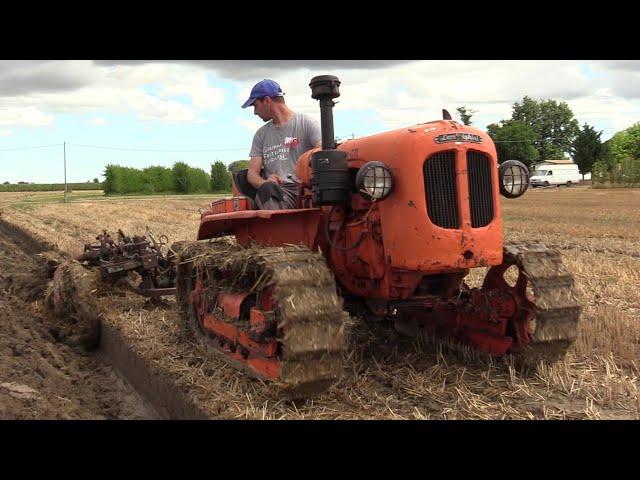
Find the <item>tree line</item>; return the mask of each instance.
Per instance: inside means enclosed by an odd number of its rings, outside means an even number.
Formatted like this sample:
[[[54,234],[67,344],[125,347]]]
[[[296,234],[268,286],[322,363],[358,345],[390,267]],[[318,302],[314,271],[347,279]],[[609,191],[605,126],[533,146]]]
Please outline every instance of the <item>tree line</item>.
[[[538,101],[526,95],[521,101],[513,103],[511,118],[488,125],[487,132],[495,142],[499,163],[511,159],[520,160],[531,168],[533,164],[540,161],[565,158],[565,154],[571,157],[583,175],[591,171],[593,183],[627,186],[640,185],[640,122],[615,134],[605,142],[601,141],[602,131],[596,131],[594,127],[585,122],[581,127],[567,103],[548,99]],[[456,108],[461,122],[471,126],[473,114],[477,112],[464,106]]]
[[[82,190],[103,190],[106,195],[119,194],[148,194],[161,193],[165,194],[196,193],[230,193],[232,184],[232,173],[248,167],[249,160],[238,160],[231,162],[227,167],[222,161],[217,161],[211,164],[211,170],[208,175],[203,169],[191,167],[186,162],[176,162],[171,168],[159,166],[152,166],[140,169],[111,164],[107,165],[103,174],[105,178],[104,182],[99,182],[98,178],[82,183],[67,183],[67,191]],[[61,191],[65,189],[65,183],[45,184],[40,184],[21,181],[14,185],[7,181],[0,185],[0,192],[22,192]]]
[[[176,162],[172,167],[152,166],[140,169],[112,164],[107,165],[104,172],[105,181],[101,184],[106,195],[139,193],[150,194],[161,193],[165,194],[218,193],[227,193],[231,191],[232,180],[231,176],[233,172],[248,166],[248,160],[240,160],[231,163],[228,167],[221,161],[213,162],[209,175],[204,169],[192,167],[184,162]]]

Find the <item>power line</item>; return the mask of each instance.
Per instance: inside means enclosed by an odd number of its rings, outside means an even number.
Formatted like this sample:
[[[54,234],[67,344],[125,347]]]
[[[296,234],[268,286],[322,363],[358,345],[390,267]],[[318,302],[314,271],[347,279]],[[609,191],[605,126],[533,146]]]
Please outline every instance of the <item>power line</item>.
[[[34,149],[50,147],[56,147],[63,146],[63,144],[53,144],[49,145],[45,145],[26,147],[20,147],[5,149],[0,149],[0,151],[12,151],[21,150]]]
[[[557,140],[569,140],[565,137],[550,137],[550,138],[534,140],[520,140],[492,141],[495,143],[524,143],[531,142],[529,143],[545,142]],[[355,138],[355,136],[352,132],[352,134],[341,136],[335,136],[339,139],[344,139]]]
[[[494,143],[528,143],[526,142],[533,143],[550,141],[559,140],[569,140],[565,138],[557,137],[559,138],[553,138],[534,140],[515,140],[499,141],[495,141],[494,139]]]
[[[228,148],[216,149],[146,149],[138,148],[116,147],[92,145],[82,144],[66,143],[76,147],[102,149],[106,150],[127,151],[169,153],[189,153],[212,152],[221,152],[246,150],[247,147]],[[534,140],[514,140],[494,141],[494,143],[530,143],[547,142],[557,140],[567,140],[566,138],[558,137]],[[0,149],[0,152],[25,150],[34,149],[63,146],[63,144],[51,144],[26,147],[18,147],[6,149]],[[341,140],[354,139],[356,134],[352,133],[347,135],[335,136]]]
[[[550,141],[559,140],[569,141],[569,139],[565,137],[550,137],[552,138],[533,140],[517,140],[495,141],[494,139],[494,143],[527,143],[527,142],[531,143],[546,142]]]
[[[101,149],[112,150],[129,151],[152,152],[182,153],[212,152],[221,152],[230,151],[247,150],[247,147],[232,148],[220,149],[195,149],[187,150],[153,149],[126,148],[122,147],[113,147],[92,145],[80,144],[69,143],[69,145],[80,147],[92,148]]]

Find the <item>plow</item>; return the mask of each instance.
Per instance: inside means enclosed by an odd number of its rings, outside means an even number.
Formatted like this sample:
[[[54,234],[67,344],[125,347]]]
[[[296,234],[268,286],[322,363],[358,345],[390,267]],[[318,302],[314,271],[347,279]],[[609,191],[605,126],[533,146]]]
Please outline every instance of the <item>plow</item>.
[[[167,244],[168,240],[166,236],[162,236],[157,240],[151,230],[147,228],[146,235],[127,236],[120,228],[117,232],[117,241],[105,230],[96,237],[98,244],[85,244],[84,253],[74,260],[91,267],[98,267],[102,280],[110,283],[125,282],[135,293],[156,299],[165,295],[175,295],[175,271],[173,260],[175,253]],[[173,246],[178,249],[178,244]]]
[[[349,345],[351,318],[390,322],[399,333],[413,337],[449,339],[494,357],[513,355],[533,364],[560,361],[575,340],[582,307],[573,279],[558,252],[537,242],[505,243],[500,198],[513,199],[524,194],[529,184],[528,169],[520,162],[511,160],[498,165],[494,143],[486,133],[455,122],[445,110],[440,120],[339,143],[334,140],[332,111],[341,81],[327,74],[311,80],[312,97],[320,102],[322,122],[322,146],[302,154],[295,168],[299,191],[297,208],[284,210],[256,210],[253,190],[247,183],[245,170],[233,175],[233,197],[214,201],[202,213],[194,240],[172,243],[150,231],[129,237],[119,230],[115,239],[105,231],[96,237],[97,243],[85,245],[84,254],[60,265],[54,274],[50,305],[57,315],[84,325],[84,343],[95,346],[100,314],[98,298],[102,289],[119,285],[154,301],[172,295],[183,320],[208,351],[250,375],[278,385],[285,396],[304,398],[325,393],[340,377]],[[473,288],[464,280],[475,267],[487,270],[481,285]]]
[[[101,310],[98,299],[102,295],[118,287],[123,287],[137,294],[148,297],[153,304],[159,304],[161,297],[175,294],[175,273],[174,260],[175,254],[167,245],[166,236],[156,240],[151,230],[147,229],[147,236],[142,235],[126,236],[120,228],[115,239],[105,230],[96,237],[97,243],[86,243],[82,254],[72,259],[51,259],[48,265],[53,282],[46,297],[45,303],[58,319],[63,320],[60,335],[72,344],[79,344],[89,349],[96,348],[99,342]]]

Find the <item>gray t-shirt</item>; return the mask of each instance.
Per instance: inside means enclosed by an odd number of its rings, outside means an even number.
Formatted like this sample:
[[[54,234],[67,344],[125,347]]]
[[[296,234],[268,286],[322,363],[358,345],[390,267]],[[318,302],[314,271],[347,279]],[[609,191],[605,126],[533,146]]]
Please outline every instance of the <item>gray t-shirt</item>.
[[[295,113],[286,123],[280,126],[274,126],[272,120],[258,129],[254,137],[249,157],[259,156],[263,157],[263,177],[267,179],[270,174],[276,174],[281,177],[285,185],[290,188],[295,186],[292,180],[299,181],[295,173],[295,166],[300,155],[313,147],[321,141],[321,131],[319,123],[315,118],[305,114]],[[287,175],[291,175],[293,180],[289,179]]]

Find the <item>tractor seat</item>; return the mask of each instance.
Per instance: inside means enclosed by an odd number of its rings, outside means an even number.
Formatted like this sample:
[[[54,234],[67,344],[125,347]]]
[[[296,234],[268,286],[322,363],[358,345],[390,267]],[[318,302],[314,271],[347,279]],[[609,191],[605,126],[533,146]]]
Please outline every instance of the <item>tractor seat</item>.
[[[257,189],[252,186],[247,179],[248,169],[244,169],[236,172],[233,172],[232,176],[234,187],[233,192],[234,196],[243,196],[247,197],[250,201],[251,209],[257,209],[255,198],[257,193]]]

